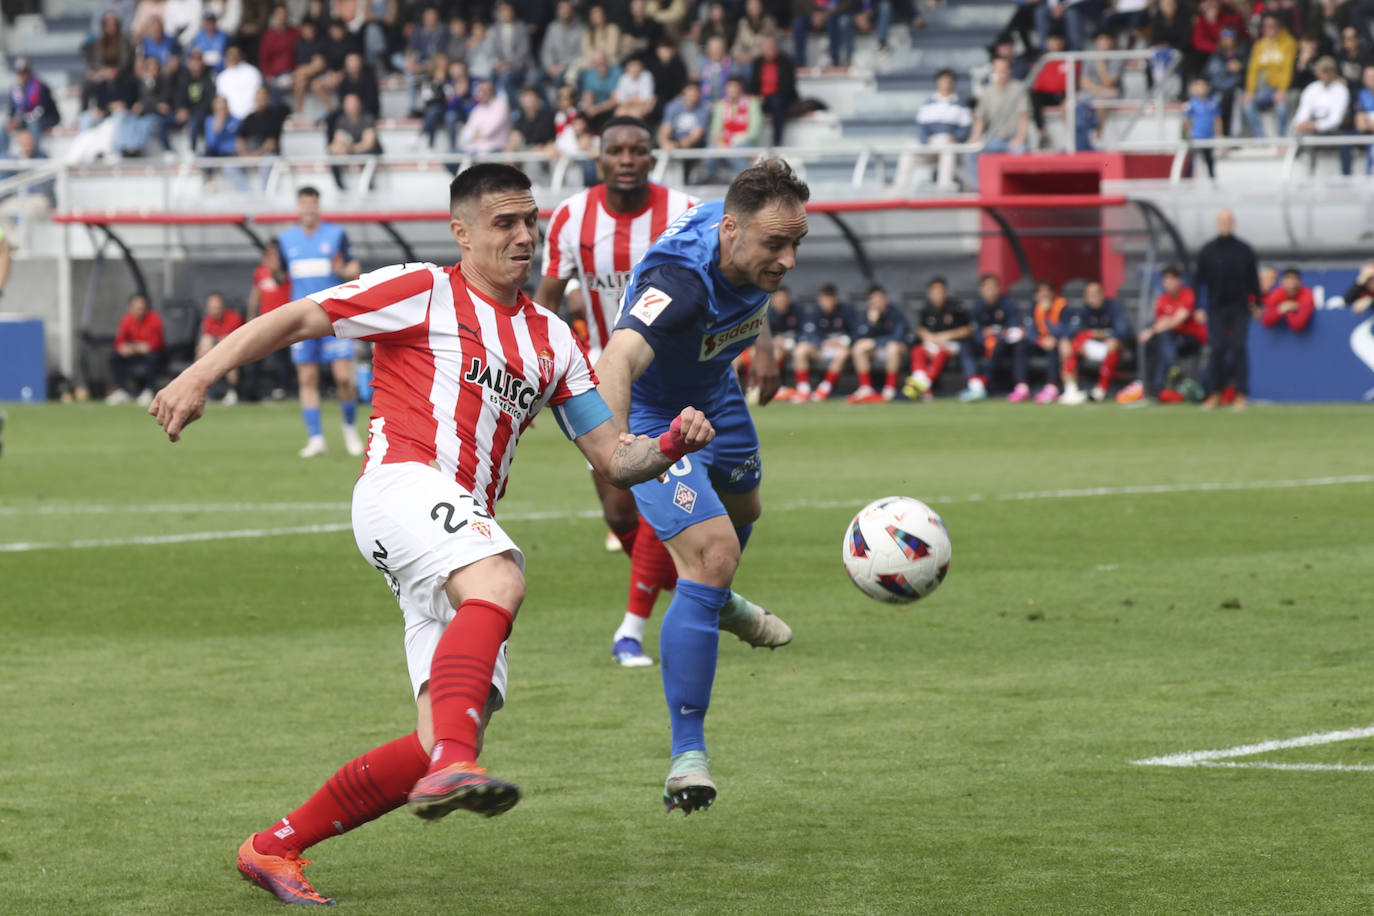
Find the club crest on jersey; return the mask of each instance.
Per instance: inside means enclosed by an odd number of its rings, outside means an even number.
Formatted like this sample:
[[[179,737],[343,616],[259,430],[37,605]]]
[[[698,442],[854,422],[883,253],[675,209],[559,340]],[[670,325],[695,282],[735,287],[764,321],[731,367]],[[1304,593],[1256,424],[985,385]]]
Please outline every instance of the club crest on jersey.
[[[502,369],[492,369],[479,357],[473,357],[468,371],[463,377],[464,381],[482,385],[493,396],[492,403],[503,411],[513,416],[522,417],[528,413],[540,392],[524,378]]]
[[[739,323],[719,331],[709,333],[703,337],[698,361],[707,361],[734,342],[752,339],[760,333],[767,319],[767,304]]]
[[[471,523],[471,529],[486,538],[490,539],[491,535],[490,527],[485,520],[477,520]]]
[[[541,383],[545,386],[552,382],[554,374],[554,352],[548,347],[542,347],[538,354],[538,361]]]
[[[697,497],[696,491],[679,481],[675,487],[673,500],[675,505],[688,514],[692,514]]]

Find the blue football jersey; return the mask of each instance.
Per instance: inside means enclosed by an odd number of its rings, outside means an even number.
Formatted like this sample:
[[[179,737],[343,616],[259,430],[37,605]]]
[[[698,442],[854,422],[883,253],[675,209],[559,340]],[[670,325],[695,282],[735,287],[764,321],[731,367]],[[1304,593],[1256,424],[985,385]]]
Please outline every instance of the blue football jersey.
[[[695,406],[710,415],[713,408],[731,388],[738,388],[730,362],[750,345],[767,324],[770,293],[753,285],[733,286],[719,270],[719,227],[723,213],[722,202],[711,202],[690,209],[663,232],[632,271],[622,298],[617,328],[629,328],[643,335],[655,352],[655,360],[632,386],[632,416],[639,410],[675,415],[685,406]]]
[[[341,254],[345,261],[351,260],[351,251],[345,231],[340,225],[325,222],[319,224],[313,234],[308,235],[297,225],[283,231],[277,238],[291,283],[291,299],[296,300],[344,282],[344,278],[336,274],[333,264],[335,253]]]

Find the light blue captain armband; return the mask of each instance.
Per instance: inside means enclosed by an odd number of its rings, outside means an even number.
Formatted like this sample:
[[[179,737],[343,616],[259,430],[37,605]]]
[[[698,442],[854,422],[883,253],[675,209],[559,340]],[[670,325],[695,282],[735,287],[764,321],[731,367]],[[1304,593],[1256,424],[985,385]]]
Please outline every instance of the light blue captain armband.
[[[592,388],[567,400],[552,408],[557,424],[569,440],[575,440],[608,420],[612,419],[612,413],[596,389]]]

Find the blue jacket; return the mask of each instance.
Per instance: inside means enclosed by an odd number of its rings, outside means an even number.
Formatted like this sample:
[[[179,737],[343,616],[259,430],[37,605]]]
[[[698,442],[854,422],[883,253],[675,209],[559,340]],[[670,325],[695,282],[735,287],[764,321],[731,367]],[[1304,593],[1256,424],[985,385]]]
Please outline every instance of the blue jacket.
[[[846,336],[852,340],[856,335],[858,323],[851,308],[841,301],[832,313],[827,314],[817,305],[811,307],[803,315],[801,330],[801,339],[819,344],[827,338],[834,336]]]
[[[979,296],[974,300],[970,312],[976,335],[1000,334],[1015,327],[1028,331],[1028,322],[1019,305],[1004,295],[990,305]]]
[[[204,132],[206,144],[205,152],[206,156],[233,156],[237,154],[236,141],[241,121],[229,115],[226,119],[222,130],[216,131],[214,117],[207,118],[204,125]]]
[[[1109,331],[1112,337],[1124,340],[1130,337],[1130,326],[1123,310],[1115,299],[1107,299],[1100,308],[1094,308],[1084,303],[1064,310],[1060,317],[1059,336],[1065,338],[1071,338],[1083,331]]]
[[[873,338],[880,348],[892,342],[905,342],[908,334],[906,317],[898,307],[890,303],[875,321],[870,321],[867,310],[860,313],[858,326],[855,334],[855,338]]]

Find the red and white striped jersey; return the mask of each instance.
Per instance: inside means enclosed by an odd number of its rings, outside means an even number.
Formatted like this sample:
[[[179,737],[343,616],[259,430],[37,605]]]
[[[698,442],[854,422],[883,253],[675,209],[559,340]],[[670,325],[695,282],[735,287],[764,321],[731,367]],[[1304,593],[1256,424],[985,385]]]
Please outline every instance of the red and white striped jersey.
[[[543,276],[562,279],[578,278],[583,289],[590,348],[596,354],[604,347],[615,325],[620,298],[631,270],[666,227],[698,201],[685,193],[659,184],[649,183],[649,203],[640,212],[624,214],[613,213],[607,208],[605,184],[581,192],[564,201],[555,209],[547,232]]]
[[[336,337],[373,341],[373,408],[363,473],[379,465],[406,462],[435,463],[490,511],[503,493],[518,437],[544,405],[558,405],[595,387],[596,380],[587,356],[566,323],[522,294],[513,308],[487,301],[467,285],[458,265],[442,268],[431,263],[389,266],[309,296],[328,313]]]

